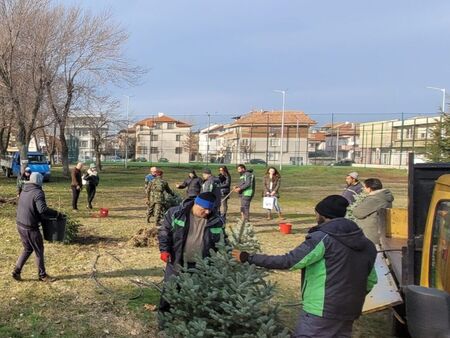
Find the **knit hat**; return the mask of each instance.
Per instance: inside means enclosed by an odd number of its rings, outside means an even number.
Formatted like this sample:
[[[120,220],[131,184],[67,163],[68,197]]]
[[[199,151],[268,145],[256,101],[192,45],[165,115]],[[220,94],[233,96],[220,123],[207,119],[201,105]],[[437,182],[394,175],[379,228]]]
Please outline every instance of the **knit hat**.
[[[203,171],[203,173],[208,174],[212,174],[211,169],[207,168],[204,168]]]
[[[90,167],[90,169],[96,168],[96,167],[95,163],[91,163],[89,167]]]
[[[335,218],[344,217],[346,213],[349,203],[346,198],[339,195],[330,195],[325,198],[316,205],[315,209],[319,215],[332,219]]]
[[[43,182],[43,178],[42,174],[41,174],[37,172],[32,172],[29,179],[29,183],[35,184],[39,186],[42,186]]]
[[[195,204],[196,204],[205,209],[213,209],[216,201],[216,196],[211,192],[204,192],[200,194],[195,198]]]
[[[30,167],[26,167],[25,170],[25,172],[31,173],[32,171]]]
[[[346,175],[355,179],[358,179],[359,175],[357,172],[350,172],[350,173]]]

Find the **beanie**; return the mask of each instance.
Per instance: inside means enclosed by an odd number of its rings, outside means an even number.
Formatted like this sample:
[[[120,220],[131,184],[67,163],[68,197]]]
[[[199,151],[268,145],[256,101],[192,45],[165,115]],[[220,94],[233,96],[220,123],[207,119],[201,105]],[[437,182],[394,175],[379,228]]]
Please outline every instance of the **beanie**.
[[[30,167],[26,167],[24,171],[29,173],[33,172],[32,171]]]
[[[200,194],[195,198],[195,204],[196,204],[205,209],[213,209],[216,201],[216,196],[211,192],[204,192]]]
[[[32,172],[29,179],[29,183],[31,183],[35,184],[39,186],[42,186],[43,182],[43,177],[40,173],[36,172]]]
[[[315,209],[319,215],[332,219],[335,218],[344,217],[346,213],[347,209],[349,205],[348,200],[343,197],[339,195],[330,195],[325,198],[316,205]]]
[[[205,168],[204,170],[203,168],[203,173],[208,174],[212,174],[211,169],[207,168]]]
[[[91,163],[90,166],[91,170],[93,168],[97,168],[96,167],[95,163]]]

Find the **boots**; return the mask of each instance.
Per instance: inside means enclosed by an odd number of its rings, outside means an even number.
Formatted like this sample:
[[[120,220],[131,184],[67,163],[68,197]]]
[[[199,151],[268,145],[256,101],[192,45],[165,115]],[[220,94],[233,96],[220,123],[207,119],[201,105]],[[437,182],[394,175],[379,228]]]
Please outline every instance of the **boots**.
[[[271,220],[272,218],[271,212],[269,209],[267,215],[267,220]]]

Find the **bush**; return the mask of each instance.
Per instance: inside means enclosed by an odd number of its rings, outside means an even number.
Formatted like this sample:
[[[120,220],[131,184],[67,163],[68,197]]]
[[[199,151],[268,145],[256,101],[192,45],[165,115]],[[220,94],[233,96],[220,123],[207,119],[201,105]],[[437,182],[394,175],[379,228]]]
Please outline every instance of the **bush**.
[[[65,233],[64,244],[69,244],[73,243],[77,236],[79,232],[79,228],[83,225],[76,219],[72,218],[68,215],[66,215],[66,229]]]

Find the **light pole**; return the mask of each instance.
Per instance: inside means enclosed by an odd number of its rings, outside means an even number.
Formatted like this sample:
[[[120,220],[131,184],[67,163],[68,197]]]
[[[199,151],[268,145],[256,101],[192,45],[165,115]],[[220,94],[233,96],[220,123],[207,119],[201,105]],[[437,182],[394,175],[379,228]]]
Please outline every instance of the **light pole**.
[[[438,90],[442,92],[443,93],[442,102],[442,114],[446,113],[445,112],[445,103],[446,93],[446,89],[444,88],[440,88],[428,86],[428,87],[425,88],[429,89]]]
[[[125,163],[124,161],[125,168],[127,168],[128,154],[128,136],[129,118],[129,103],[130,97],[129,95],[125,95],[123,96],[127,98],[126,111],[126,130],[125,149]]]
[[[283,147],[284,129],[285,109],[285,102],[286,90],[274,90],[274,92],[281,93],[282,95],[282,113],[281,126],[281,130],[280,143],[281,141],[280,148],[280,153],[279,166],[280,172],[282,169],[282,165]]]
[[[207,142],[206,157],[206,162],[208,166],[209,160],[209,141],[210,125],[210,113],[207,112],[208,120],[207,138]]]

